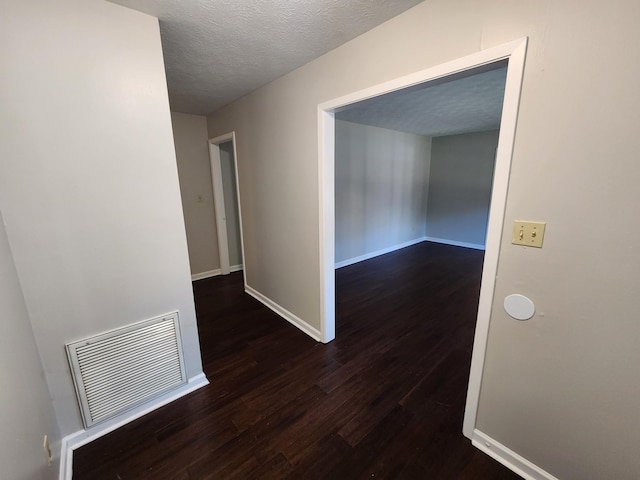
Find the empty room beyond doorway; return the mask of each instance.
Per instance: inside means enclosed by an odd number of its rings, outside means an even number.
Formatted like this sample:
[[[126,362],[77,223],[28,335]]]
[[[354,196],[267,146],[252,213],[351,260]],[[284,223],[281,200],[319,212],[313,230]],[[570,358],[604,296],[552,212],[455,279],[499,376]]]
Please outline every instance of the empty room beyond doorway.
[[[321,338],[326,343],[335,337],[335,225],[335,131],[336,115],[352,106],[372,102],[375,98],[405,90],[418,89],[425,85],[432,86],[501,67],[507,64],[507,70],[498,144],[496,151],[492,190],[479,302],[463,431],[467,437],[474,439],[477,410],[495,283],[507,192],[526,50],[527,39],[525,38],[472,54],[428,69],[323,103],[318,106],[318,121],[320,180],[320,211],[321,225],[320,234],[321,308]]]

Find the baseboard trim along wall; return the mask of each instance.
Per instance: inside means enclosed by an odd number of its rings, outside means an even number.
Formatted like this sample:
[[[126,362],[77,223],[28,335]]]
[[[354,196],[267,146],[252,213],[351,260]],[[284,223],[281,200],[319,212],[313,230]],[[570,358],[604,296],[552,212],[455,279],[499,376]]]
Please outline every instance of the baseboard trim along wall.
[[[293,325],[317,341],[320,341],[321,335],[320,331],[310,325],[286,309],[264,295],[247,285],[245,285],[245,292],[250,295]]]
[[[193,274],[191,276],[191,280],[194,281],[203,279],[219,275],[221,274],[221,269],[215,269],[213,270],[207,271],[199,273]]]
[[[220,268],[212,270],[194,274],[191,275],[191,281],[195,281],[216,276],[223,274]],[[243,264],[237,264],[239,265],[230,266],[230,272],[234,272],[238,271],[243,270]]]
[[[404,248],[423,242],[427,238],[423,237],[419,238],[395,245],[379,250],[372,252],[356,257],[338,262],[335,263],[335,267],[336,269],[351,265],[357,263],[382,255]]]
[[[558,480],[556,477],[545,471],[487,435],[476,429],[473,434],[472,443],[474,446],[504,465],[527,480]]]
[[[480,250],[485,250],[485,245],[481,244],[478,244],[463,242],[452,240],[426,236],[424,239],[426,241],[437,243],[445,244],[454,246],[458,246],[468,248]]]
[[[65,437],[61,440],[60,463],[59,480],[72,480],[73,468],[73,451],[78,448],[111,432],[116,429],[192,392],[209,384],[205,374],[201,373],[189,379],[188,383],[148,403],[133,409],[111,420],[87,430],[81,430]]]
[[[476,244],[434,237],[425,236],[399,244],[395,245],[359,256],[337,262],[335,264],[336,269],[351,265],[357,263],[404,248],[426,241],[480,250],[485,250],[485,246],[480,244]]]

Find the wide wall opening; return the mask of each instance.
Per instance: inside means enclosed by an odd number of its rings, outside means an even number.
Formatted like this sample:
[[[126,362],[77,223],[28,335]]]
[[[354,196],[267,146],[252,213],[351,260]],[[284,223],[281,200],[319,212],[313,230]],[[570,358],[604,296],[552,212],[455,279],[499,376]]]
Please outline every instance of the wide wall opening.
[[[526,38],[484,51],[321,104],[318,108],[320,196],[320,238],[322,314],[322,341],[328,342],[336,338],[336,291],[335,268],[347,265],[426,240],[475,248],[485,248],[463,431],[471,439],[474,430],[497,266],[526,47]],[[402,149],[391,149],[390,145],[400,137],[409,138]],[[419,108],[420,101],[436,101],[437,108]],[[483,151],[483,161],[473,167],[474,152]],[[430,125],[431,130],[419,130],[421,123]],[[356,182],[349,188],[342,188],[350,182]],[[379,141],[386,134],[388,142]],[[503,92],[504,102],[498,101]],[[464,109],[475,104],[469,112]]]

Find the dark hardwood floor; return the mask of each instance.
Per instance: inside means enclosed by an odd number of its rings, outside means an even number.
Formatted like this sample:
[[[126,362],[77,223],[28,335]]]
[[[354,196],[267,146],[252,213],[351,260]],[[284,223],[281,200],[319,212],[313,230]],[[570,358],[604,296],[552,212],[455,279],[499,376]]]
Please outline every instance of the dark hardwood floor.
[[[74,452],[74,479],[372,479],[517,479],[521,478],[474,448],[461,432],[483,254],[478,251],[429,243],[424,243],[337,270],[337,340],[327,345],[315,342],[243,292],[241,272],[194,283],[204,370],[211,384],[79,449]]]

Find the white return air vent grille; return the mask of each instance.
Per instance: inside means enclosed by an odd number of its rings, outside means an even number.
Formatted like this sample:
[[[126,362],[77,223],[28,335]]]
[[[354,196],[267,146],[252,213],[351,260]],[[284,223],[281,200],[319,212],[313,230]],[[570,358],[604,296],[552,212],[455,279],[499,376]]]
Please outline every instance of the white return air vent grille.
[[[186,378],[179,329],[178,312],[135,324],[93,337],[67,344],[66,347],[85,427],[89,427],[162,394],[186,382]]]

